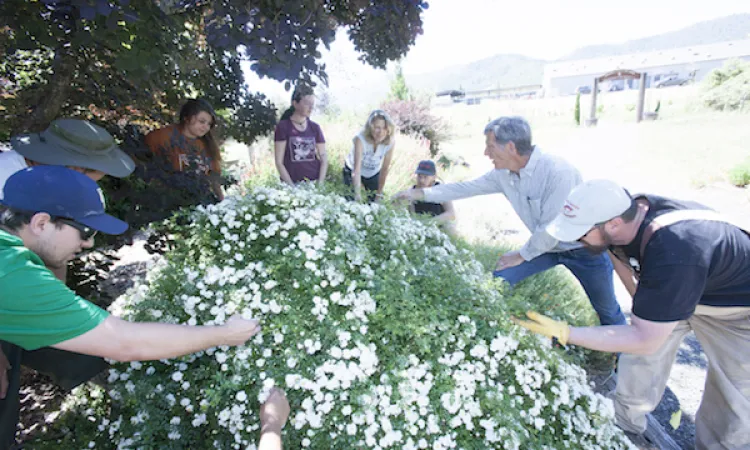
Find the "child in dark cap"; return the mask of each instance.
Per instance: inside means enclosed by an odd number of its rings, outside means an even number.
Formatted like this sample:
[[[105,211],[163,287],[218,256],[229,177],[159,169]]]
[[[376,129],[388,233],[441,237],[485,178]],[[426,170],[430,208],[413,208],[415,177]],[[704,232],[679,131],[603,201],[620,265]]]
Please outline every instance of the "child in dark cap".
[[[443,229],[447,232],[454,233],[455,211],[451,202],[435,203],[420,201],[415,201],[410,204],[410,209],[412,213],[428,215],[435,218]],[[419,162],[415,173],[417,176],[417,184],[412,188],[428,188],[440,184],[437,180],[435,163],[431,160],[424,160]]]

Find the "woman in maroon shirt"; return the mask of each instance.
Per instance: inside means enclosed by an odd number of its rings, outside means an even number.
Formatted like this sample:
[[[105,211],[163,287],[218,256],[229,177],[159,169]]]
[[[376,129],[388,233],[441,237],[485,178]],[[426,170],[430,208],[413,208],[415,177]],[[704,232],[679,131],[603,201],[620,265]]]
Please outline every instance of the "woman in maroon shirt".
[[[298,86],[292,96],[292,105],[282,116],[275,130],[275,163],[282,181],[292,185],[305,181],[317,181],[321,184],[324,182],[328,166],[324,137],[320,126],[308,118],[314,107],[315,98],[311,88],[307,86]]]

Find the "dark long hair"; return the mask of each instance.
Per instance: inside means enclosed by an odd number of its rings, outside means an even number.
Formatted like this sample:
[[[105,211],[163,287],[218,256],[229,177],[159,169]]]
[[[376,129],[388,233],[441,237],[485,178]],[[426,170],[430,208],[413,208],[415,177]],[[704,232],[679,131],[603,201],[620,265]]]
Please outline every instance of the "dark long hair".
[[[188,120],[201,112],[205,112],[211,115],[213,122],[211,128],[208,133],[201,137],[206,147],[209,157],[217,163],[221,163],[221,156],[219,147],[212,133],[213,128],[217,122],[217,116],[211,105],[206,100],[198,98],[199,99],[190,99],[181,107],[179,118],[181,128],[185,126]]]
[[[313,88],[307,85],[302,84],[297,86],[293,92],[291,99],[292,104],[282,115],[280,120],[284,120],[289,119],[293,114],[295,112],[293,102],[300,102],[302,98],[308,95],[314,95]]]

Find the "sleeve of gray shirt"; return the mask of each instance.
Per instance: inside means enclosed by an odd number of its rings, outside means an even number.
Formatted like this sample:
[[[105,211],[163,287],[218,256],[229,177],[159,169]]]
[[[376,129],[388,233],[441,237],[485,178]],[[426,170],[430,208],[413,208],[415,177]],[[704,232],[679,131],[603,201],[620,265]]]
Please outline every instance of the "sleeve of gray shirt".
[[[484,195],[503,192],[502,186],[495,176],[495,171],[493,170],[480,177],[473,180],[462,182],[442,184],[424,189],[424,201],[434,203],[439,203],[466,198],[479,195]]]
[[[570,191],[582,181],[580,174],[574,167],[565,162],[559,160],[548,161],[550,166],[543,180],[544,185],[541,196],[541,219],[535,230],[530,230],[533,234],[520,250],[520,254],[527,262],[551,250],[557,245],[558,241],[548,234],[545,229],[550,222],[559,214]]]

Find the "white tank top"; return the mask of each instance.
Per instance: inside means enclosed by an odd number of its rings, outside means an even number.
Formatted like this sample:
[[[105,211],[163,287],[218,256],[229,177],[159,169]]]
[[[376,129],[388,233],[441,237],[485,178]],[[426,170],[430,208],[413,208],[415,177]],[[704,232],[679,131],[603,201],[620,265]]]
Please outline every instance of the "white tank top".
[[[370,178],[378,174],[382,167],[383,161],[386,155],[393,147],[394,140],[391,138],[391,143],[387,145],[381,144],[375,148],[374,144],[367,141],[361,132],[353,139],[359,139],[363,146],[363,150],[361,172],[361,177]],[[346,158],[345,163],[350,170],[354,171],[354,162],[355,148],[353,143],[352,149]]]

